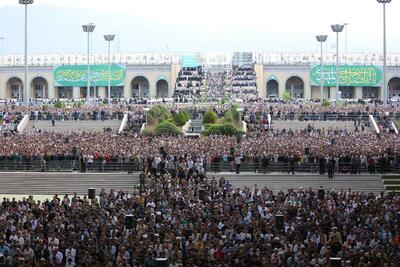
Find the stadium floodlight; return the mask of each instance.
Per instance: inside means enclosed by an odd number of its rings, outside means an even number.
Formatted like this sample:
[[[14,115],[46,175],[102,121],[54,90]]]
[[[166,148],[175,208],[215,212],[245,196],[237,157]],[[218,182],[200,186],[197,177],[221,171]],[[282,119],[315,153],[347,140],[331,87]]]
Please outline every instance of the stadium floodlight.
[[[390,0],[377,0],[377,2],[383,4],[383,62],[382,79],[381,94],[383,102],[384,107],[388,104],[389,96],[388,87],[386,83],[386,4],[390,3],[392,1]]]
[[[28,80],[28,51],[27,53],[28,47],[28,33],[27,35],[28,27],[27,21],[28,17],[28,5],[33,4],[34,0],[19,0],[19,4],[24,5],[25,5],[25,41],[24,68],[24,87],[23,85],[24,91],[24,102],[27,107],[29,104],[29,99]]]
[[[320,67],[320,76],[321,74],[320,81],[320,98],[321,104],[322,106],[323,98],[323,93],[324,81],[323,74],[324,76],[323,67],[323,43],[326,42],[328,36],[326,35],[317,35],[316,38],[319,43],[320,41],[321,46],[321,50]]]
[[[111,52],[110,46],[111,48],[111,42],[115,39],[115,35],[113,34],[106,34],[108,35],[104,35],[104,40],[108,42],[108,104],[111,104],[111,63],[110,59],[111,55],[110,56]]]
[[[82,26],[83,31],[88,34],[87,39],[87,91],[86,100],[88,101],[90,98],[90,33],[92,33],[93,32],[95,28],[95,24],[91,23],[87,24]]]
[[[340,80],[339,69],[339,33],[343,31],[344,25],[342,24],[333,24],[335,25],[331,25],[331,27],[332,31],[336,33],[336,105],[340,104],[339,103],[339,84]]]

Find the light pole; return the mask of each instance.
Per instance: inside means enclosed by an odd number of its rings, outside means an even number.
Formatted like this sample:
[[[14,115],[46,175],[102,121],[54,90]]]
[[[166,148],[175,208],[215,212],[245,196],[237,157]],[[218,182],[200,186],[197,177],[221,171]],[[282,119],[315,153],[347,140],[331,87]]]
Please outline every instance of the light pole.
[[[338,105],[339,101],[339,84],[340,80],[339,73],[339,33],[343,31],[344,25],[340,24],[333,24],[335,25],[331,25],[332,31],[336,33],[336,105]]]
[[[0,52],[2,56],[4,53],[3,47],[4,48],[3,46],[5,38],[6,37],[0,37]]]
[[[390,3],[392,1],[390,0],[377,0],[378,3],[382,3],[383,5],[383,62],[382,85],[381,89],[382,91],[381,93],[384,107],[385,106],[387,106],[389,98],[388,97],[388,90],[386,82],[386,4]]]
[[[345,32],[345,47],[346,59],[347,61],[348,46],[348,30],[347,30],[349,23],[343,23]]]
[[[108,104],[111,104],[111,62],[110,58],[111,50],[111,42],[114,40],[115,36],[114,34],[108,34],[103,36],[108,43]]]
[[[24,86],[23,84],[24,92],[24,101],[26,106],[30,105],[29,104],[29,97],[28,92],[29,94],[28,85],[28,51],[27,53],[28,47],[28,35],[27,31],[28,31],[27,27],[28,27],[27,21],[28,17],[28,5],[33,4],[34,0],[19,0],[19,4],[24,5],[25,5],[25,46],[24,65]]]
[[[88,101],[90,98],[90,33],[94,32],[95,26],[93,23],[88,23],[90,24],[82,25],[82,27],[83,31],[88,34],[87,37],[87,91],[86,100]]]
[[[326,42],[327,38],[327,35],[317,35],[316,37],[317,41],[321,44],[321,50],[320,67],[320,71],[321,75],[320,80],[320,98],[321,104],[322,106],[323,98],[323,92],[324,82],[323,73],[324,75],[323,68],[323,43]]]

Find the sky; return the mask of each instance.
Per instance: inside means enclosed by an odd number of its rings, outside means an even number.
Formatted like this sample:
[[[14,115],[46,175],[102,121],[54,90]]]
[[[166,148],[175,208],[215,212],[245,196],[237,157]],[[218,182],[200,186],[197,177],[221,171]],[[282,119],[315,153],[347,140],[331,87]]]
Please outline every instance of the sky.
[[[315,38],[315,34],[328,34],[328,41],[325,47],[329,52],[334,52],[336,39],[330,28],[330,24],[347,23],[347,39],[345,32],[341,33],[339,47],[344,51],[346,38],[348,52],[373,52],[380,53],[382,49],[382,5],[375,0],[268,0],[185,0],[147,0],[143,1],[129,0],[35,0],[33,5],[29,5],[29,53],[86,53],[86,37],[81,28],[82,24],[92,22],[97,25],[92,37],[92,48],[95,53],[106,52],[107,47],[102,35],[112,33],[119,35],[113,45],[113,52],[233,52],[237,51],[294,52],[312,52],[320,50]],[[0,0],[0,37],[4,37],[2,54],[22,54],[24,50],[24,8],[18,4],[18,0]],[[400,9],[400,1],[392,1],[387,7],[387,53],[400,53],[400,18],[397,13]]]

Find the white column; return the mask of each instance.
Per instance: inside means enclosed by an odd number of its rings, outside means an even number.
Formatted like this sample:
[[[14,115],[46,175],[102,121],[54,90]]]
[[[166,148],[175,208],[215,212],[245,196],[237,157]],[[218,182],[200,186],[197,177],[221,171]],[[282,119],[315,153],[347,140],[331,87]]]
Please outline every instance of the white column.
[[[73,97],[74,99],[78,99],[81,98],[80,89],[80,87],[73,87]]]
[[[355,87],[354,98],[357,99],[362,99],[363,97],[363,88],[361,87]]]
[[[106,97],[106,87],[102,86],[100,87],[98,87],[98,98],[103,99],[107,98]]]

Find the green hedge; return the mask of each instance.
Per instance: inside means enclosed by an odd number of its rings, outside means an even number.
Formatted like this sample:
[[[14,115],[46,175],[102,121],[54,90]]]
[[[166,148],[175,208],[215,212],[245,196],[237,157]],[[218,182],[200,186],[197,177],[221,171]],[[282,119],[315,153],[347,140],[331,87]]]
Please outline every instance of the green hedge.
[[[205,124],[203,134],[208,135],[233,135],[242,134],[242,132],[231,122],[227,122],[229,123],[217,124]]]
[[[178,127],[174,124],[170,122],[166,121],[165,121],[158,124],[155,129],[155,134],[158,135],[178,135],[182,133],[180,128]]]
[[[176,125],[181,127],[186,124],[187,120],[188,122],[190,118],[190,114],[185,110],[183,110],[173,116],[173,120]]]
[[[212,110],[207,110],[204,115],[203,118],[203,124],[207,124],[210,123],[212,124],[216,122],[218,118],[217,114]]]
[[[148,111],[147,116],[147,122],[151,125],[156,125],[160,122],[162,122],[170,118],[171,116],[170,112],[163,106],[161,105],[158,105],[154,106]]]
[[[325,100],[323,100],[321,105],[323,106],[321,107],[329,107],[330,105],[330,104],[329,100],[324,99]]]

